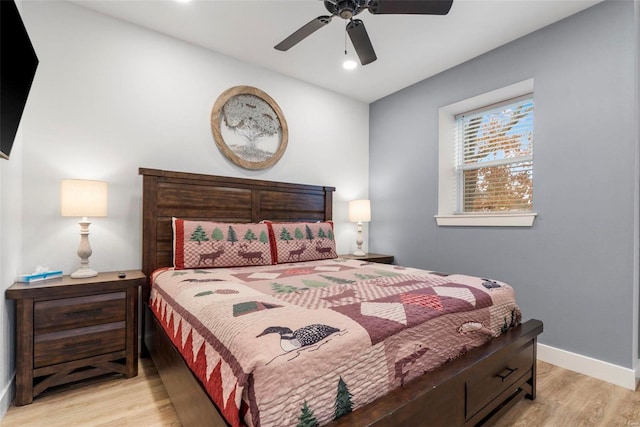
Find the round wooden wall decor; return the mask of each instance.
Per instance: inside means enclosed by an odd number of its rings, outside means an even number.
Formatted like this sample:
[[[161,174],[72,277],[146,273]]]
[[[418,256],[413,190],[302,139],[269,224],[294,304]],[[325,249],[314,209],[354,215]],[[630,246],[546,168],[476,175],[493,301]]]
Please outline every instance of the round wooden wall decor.
[[[243,168],[255,170],[268,168],[274,165],[283,155],[288,143],[288,127],[283,113],[279,106],[268,94],[257,88],[249,86],[236,86],[227,90],[220,95],[214,104],[211,115],[211,123],[214,140],[219,149],[230,161]]]

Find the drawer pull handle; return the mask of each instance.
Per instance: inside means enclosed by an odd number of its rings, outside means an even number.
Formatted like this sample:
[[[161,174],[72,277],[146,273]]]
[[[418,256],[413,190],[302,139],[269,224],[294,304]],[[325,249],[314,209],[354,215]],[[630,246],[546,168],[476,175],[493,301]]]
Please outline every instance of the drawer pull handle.
[[[507,367],[501,371],[501,372],[495,375],[500,378],[501,378],[502,383],[503,382],[510,376],[518,370],[518,368],[509,368]]]

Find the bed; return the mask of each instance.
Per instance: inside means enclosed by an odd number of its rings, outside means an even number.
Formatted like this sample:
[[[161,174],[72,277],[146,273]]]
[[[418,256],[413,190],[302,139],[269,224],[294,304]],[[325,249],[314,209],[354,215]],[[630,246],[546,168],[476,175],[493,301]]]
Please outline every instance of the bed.
[[[512,315],[501,334],[475,348],[460,352],[443,365],[423,374],[419,369],[408,377],[401,364],[399,374],[401,385],[357,409],[332,421],[323,418],[322,424],[338,426],[459,425],[479,425],[493,420],[523,397],[534,399],[536,390],[536,338],[542,331],[542,323],[536,319],[521,323]],[[143,270],[150,279],[154,273],[170,277],[174,261],[172,217],[177,217],[192,221],[211,220],[227,223],[257,223],[265,218],[275,222],[320,222],[332,220],[333,187],[284,183],[147,169],[139,169],[143,179]],[[175,334],[167,333],[167,319],[153,315],[160,312],[157,291],[152,300],[157,306],[145,306],[144,331],[144,349],[153,359],[182,424],[186,426],[212,425],[223,426],[229,425],[210,396],[212,390],[189,369],[189,364],[176,348],[181,346]],[[319,261],[300,261],[293,252],[283,259],[303,268],[312,263],[320,263],[325,271],[350,270],[359,267],[368,268],[367,273],[350,271],[343,274],[359,274],[365,279],[373,280],[373,274],[386,276],[398,274],[398,266],[355,265],[357,261],[331,258]],[[320,344],[330,349],[347,330],[352,334],[359,326],[327,328]],[[274,342],[274,335],[266,329],[261,333],[252,333],[256,339]],[[426,352],[418,350],[406,354],[410,366]],[[283,264],[271,265],[259,266],[262,278]],[[344,287],[347,276],[331,273],[338,285]],[[314,423],[303,407],[298,421]],[[495,282],[482,279],[485,289],[503,287]],[[276,305],[268,296],[261,299],[262,307]],[[151,289],[147,286],[143,292],[143,301],[149,301]],[[428,277],[442,277],[445,283],[448,275],[440,273]],[[274,425],[276,422],[258,421],[257,425]],[[203,296],[218,292],[208,291],[198,293]],[[421,274],[414,270],[400,273]],[[223,286],[220,293],[231,292]],[[213,262],[206,257],[200,263]],[[225,274],[240,274],[233,270]],[[314,279],[304,283],[319,283]],[[282,286],[296,287],[285,282]],[[225,284],[223,277],[219,283]]]

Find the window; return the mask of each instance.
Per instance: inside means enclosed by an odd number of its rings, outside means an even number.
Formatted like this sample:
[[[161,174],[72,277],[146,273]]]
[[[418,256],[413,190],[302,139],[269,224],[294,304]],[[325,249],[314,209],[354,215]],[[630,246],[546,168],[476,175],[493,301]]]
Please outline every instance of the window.
[[[520,82],[439,108],[439,139],[438,212],[435,218],[439,226],[532,226],[536,215],[533,210],[533,162],[534,114],[533,79]]]
[[[533,126],[534,104],[533,98],[531,94],[522,97],[462,114],[456,116],[456,151],[457,213],[467,214],[493,212],[531,212],[533,207]]]

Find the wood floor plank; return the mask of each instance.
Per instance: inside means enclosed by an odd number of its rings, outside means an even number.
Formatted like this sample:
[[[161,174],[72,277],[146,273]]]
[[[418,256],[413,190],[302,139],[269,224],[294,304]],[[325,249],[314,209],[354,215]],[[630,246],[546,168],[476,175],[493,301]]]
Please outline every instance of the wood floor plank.
[[[640,392],[627,389],[539,361],[537,367],[537,397],[535,401],[523,400],[517,404],[494,425],[498,427],[564,427],[568,426],[597,427],[640,426]]]
[[[180,423],[154,366],[150,359],[141,359],[139,365],[139,376],[129,379],[113,376],[61,387],[43,393],[32,404],[20,407],[11,406],[0,425],[4,427],[74,427],[157,426],[180,427]],[[640,392],[629,390],[542,362],[538,362],[538,388],[536,401],[521,400],[494,424],[498,427],[565,427],[569,426],[592,427],[640,427]]]
[[[32,404],[19,407],[11,406],[0,424],[3,427],[36,427],[45,426],[50,427],[89,426],[94,427],[137,426],[170,426],[181,427],[178,419],[151,359],[139,359],[139,376],[129,379],[118,376],[109,376],[49,390],[34,400]]]

